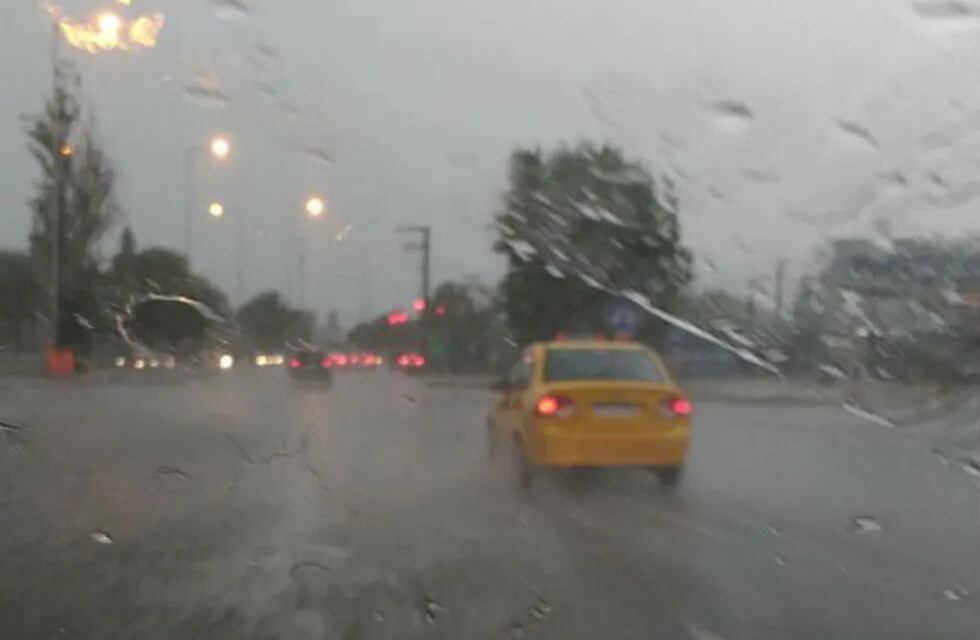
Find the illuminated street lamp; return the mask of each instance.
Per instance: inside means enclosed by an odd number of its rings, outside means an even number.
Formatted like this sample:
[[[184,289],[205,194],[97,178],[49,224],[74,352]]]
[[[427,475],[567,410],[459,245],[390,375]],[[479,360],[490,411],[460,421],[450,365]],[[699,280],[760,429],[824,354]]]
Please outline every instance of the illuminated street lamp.
[[[217,136],[211,140],[210,150],[213,157],[223,160],[230,154],[231,148],[231,144],[227,138],[223,136]]]
[[[325,204],[322,198],[318,196],[312,196],[306,201],[305,208],[310,217],[314,218],[318,218],[325,212]]]
[[[213,202],[209,205],[208,209],[208,213],[214,217],[221,217],[224,213],[224,208],[222,204],[218,202]]]
[[[212,138],[206,147],[199,145],[193,145],[185,149],[183,169],[184,173],[184,209],[185,219],[184,223],[185,247],[185,254],[189,266],[192,260],[193,205],[194,195],[194,159],[206,149],[215,160],[225,160],[231,153],[231,142],[225,135],[217,135]]]

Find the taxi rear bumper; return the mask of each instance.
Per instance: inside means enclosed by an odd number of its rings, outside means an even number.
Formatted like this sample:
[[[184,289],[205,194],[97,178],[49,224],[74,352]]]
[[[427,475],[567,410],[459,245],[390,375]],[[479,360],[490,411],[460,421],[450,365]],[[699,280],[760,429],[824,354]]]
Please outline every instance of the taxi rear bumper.
[[[686,458],[690,442],[690,427],[678,427],[657,432],[629,434],[577,433],[544,430],[528,438],[527,449],[528,462],[536,466],[583,467],[640,466],[656,466],[669,467],[682,465]]]

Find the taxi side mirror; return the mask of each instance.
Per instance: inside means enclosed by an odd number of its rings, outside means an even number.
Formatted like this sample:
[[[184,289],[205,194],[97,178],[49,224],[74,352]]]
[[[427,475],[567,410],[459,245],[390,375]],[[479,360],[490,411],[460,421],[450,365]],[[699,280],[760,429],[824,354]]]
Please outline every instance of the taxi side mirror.
[[[490,390],[495,392],[504,393],[510,390],[510,386],[509,381],[505,380],[498,380],[490,383]]]

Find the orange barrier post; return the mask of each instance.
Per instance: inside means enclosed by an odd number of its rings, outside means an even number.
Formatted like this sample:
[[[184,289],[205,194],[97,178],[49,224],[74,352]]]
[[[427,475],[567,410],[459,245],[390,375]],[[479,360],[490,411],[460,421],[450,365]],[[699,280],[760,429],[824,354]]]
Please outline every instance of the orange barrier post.
[[[46,371],[49,376],[56,377],[69,377],[74,374],[75,366],[75,362],[73,350],[69,348],[65,348],[59,349],[50,347],[46,349]]]

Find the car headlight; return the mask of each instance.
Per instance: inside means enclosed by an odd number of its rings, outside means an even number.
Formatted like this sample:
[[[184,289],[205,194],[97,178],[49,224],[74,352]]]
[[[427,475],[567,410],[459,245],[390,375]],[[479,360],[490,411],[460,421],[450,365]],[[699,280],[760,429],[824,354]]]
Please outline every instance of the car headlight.
[[[255,357],[255,364],[260,367],[265,366],[269,364],[269,360],[264,354],[260,354]]]
[[[115,366],[121,368],[121,367],[125,367],[126,363],[126,361],[125,357],[115,357]]]
[[[143,358],[139,358],[134,361],[133,365],[135,369],[140,370],[145,368],[146,366],[146,362]]]
[[[232,368],[234,363],[234,358],[229,354],[224,354],[219,357],[218,364],[219,368],[223,370],[227,370]]]

